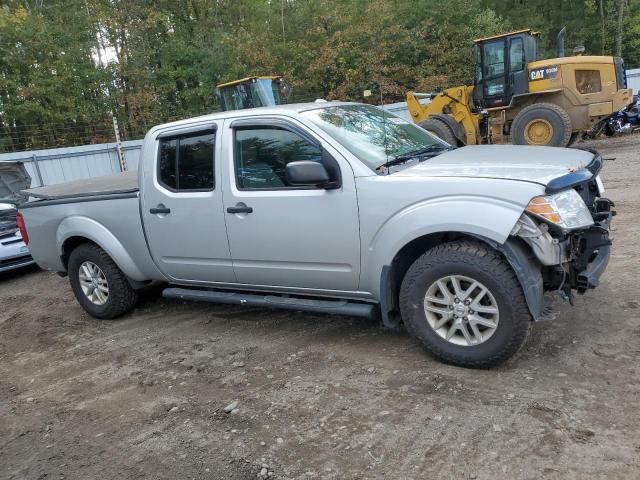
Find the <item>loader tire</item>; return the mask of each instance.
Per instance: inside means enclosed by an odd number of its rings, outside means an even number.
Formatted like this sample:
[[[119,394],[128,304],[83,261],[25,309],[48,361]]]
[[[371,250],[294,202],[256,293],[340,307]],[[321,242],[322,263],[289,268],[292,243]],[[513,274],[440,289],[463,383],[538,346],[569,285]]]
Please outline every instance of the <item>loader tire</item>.
[[[512,143],[518,145],[531,145],[542,146],[565,147],[569,145],[571,139],[572,131],[571,119],[565,110],[561,107],[557,105],[549,103],[538,103],[526,107],[517,114],[512,124],[511,132],[512,138]]]
[[[124,274],[106,252],[93,243],[83,243],[74,249],[69,256],[68,269],[69,280],[73,291],[78,301],[85,311],[95,318],[102,319],[114,319],[132,310],[138,301],[138,294],[132,287]]]
[[[434,118],[429,118],[421,122],[419,122],[419,126],[438,137],[442,140],[449,144],[453,146],[457,146],[458,142],[452,130],[446,123],[441,120]]]

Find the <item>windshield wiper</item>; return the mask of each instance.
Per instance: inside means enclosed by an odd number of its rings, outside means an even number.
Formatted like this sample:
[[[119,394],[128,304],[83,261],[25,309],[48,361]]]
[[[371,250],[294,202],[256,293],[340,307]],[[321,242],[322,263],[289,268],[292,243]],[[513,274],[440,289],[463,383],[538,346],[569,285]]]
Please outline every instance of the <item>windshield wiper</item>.
[[[399,155],[376,167],[376,171],[377,170],[383,167],[387,167],[399,164],[414,158],[418,158],[424,155],[430,154],[437,153],[454,149],[455,147],[444,145],[434,144],[427,147],[410,152]]]

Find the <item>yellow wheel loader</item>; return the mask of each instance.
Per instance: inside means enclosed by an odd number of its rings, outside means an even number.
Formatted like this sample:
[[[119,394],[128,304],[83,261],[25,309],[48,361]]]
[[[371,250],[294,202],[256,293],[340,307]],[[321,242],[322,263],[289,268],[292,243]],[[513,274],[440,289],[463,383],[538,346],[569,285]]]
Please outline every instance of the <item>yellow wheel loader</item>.
[[[419,102],[426,95],[407,92],[407,105],[414,122],[453,145],[492,143],[505,143],[556,146],[568,146],[583,132],[596,131],[614,113],[633,102],[632,90],[628,89],[622,58],[606,56],[564,56],[564,28],[558,36],[558,58],[537,61],[537,32],[527,29],[474,41],[475,72],[473,86],[454,87],[429,96],[432,101],[424,105]]]
[[[218,98],[222,111],[268,106],[278,105],[282,103],[283,92],[282,79],[280,76],[253,76],[217,85],[217,92]]]

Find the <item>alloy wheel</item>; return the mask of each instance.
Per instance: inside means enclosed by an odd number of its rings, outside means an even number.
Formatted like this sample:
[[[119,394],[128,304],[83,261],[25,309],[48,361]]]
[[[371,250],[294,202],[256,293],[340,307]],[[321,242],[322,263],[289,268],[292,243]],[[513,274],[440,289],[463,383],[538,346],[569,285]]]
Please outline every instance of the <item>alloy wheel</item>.
[[[427,320],[430,326],[440,337],[453,344],[461,346],[476,346],[488,340],[496,331],[499,319],[499,308],[494,296],[484,284],[467,276],[457,275],[450,275],[436,280],[427,290],[424,300],[424,308]]]

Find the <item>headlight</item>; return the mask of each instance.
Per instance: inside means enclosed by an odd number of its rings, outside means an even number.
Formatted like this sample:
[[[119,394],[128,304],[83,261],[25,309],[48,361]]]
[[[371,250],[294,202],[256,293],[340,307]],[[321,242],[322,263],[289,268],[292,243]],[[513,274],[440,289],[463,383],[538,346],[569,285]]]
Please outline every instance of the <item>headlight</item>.
[[[575,190],[570,189],[552,195],[533,198],[527,207],[527,211],[549,222],[566,229],[570,229],[586,227],[593,224],[593,219],[589,210],[580,196]]]

